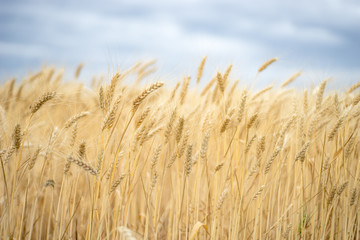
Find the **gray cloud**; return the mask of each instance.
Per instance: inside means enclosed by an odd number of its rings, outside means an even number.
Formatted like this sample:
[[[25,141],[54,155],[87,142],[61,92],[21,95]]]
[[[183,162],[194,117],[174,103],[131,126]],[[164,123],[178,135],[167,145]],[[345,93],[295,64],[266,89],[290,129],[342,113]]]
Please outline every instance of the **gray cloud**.
[[[303,81],[317,83],[322,77],[333,76],[338,79],[337,84],[345,87],[359,80],[360,74],[360,40],[360,4],[355,1],[330,0],[289,2],[284,0],[262,1],[242,1],[236,2],[222,1],[138,1],[125,3],[116,1],[91,2],[87,1],[72,1],[52,2],[31,0],[33,1],[0,2],[0,78],[4,79],[12,75],[20,76],[31,68],[39,68],[44,63],[52,63],[74,69],[79,62],[85,62],[83,79],[90,79],[91,74],[106,73],[109,68],[125,67],[141,59],[157,58],[160,71],[159,75],[175,76],[180,77],[185,74],[194,74],[197,66],[203,55],[209,55],[209,71],[206,76],[212,75],[216,69],[223,70],[231,61],[235,66],[234,76],[246,82],[254,77],[256,70],[261,63],[271,57],[278,56],[281,61],[265,72],[258,86],[279,82],[301,68],[304,72]]]

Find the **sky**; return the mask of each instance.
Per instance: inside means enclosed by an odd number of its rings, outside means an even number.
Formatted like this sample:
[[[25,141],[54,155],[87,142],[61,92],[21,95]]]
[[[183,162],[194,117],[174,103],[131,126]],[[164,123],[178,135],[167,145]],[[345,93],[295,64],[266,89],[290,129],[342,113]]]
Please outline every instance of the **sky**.
[[[280,60],[264,71],[257,82],[258,87],[279,84],[300,69],[303,73],[293,86],[316,85],[325,78],[331,78],[330,85],[337,88],[346,88],[360,80],[360,0],[314,0],[292,1],[279,0],[259,1],[194,0],[156,1],[112,1],[108,0],[100,1],[71,0],[56,1],[34,0],[20,1],[0,0],[0,83],[6,81],[13,77],[21,78],[30,72],[37,72],[43,65],[61,67],[71,76],[80,62],[85,64],[79,80],[89,83],[93,75],[108,77],[118,69],[123,70],[139,61],[157,60],[156,64],[158,71],[151,77],[173,84],[183,77],[189,75],[196,79],[196,70],[203,56],[209,56],[205,69],[203,84],[218,71],[225,71],[228,64],[233,64],[232,79],[238,79],[245,85],[254,80],[258,68],[265,61],[276,56]]]

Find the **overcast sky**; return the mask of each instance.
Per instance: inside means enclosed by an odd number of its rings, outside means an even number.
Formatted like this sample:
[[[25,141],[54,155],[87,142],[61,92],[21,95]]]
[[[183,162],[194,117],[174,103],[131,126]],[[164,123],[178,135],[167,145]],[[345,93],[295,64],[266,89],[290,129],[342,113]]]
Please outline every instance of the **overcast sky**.
[[[360,0],[313,0],[291,1],[280,0],[260,1],[194,1],[187,0],[171,1],[72,1],[68,0],[56,1],[8,1],[0,0],[0,77],[2,82],[13,76],[20,78],[31,70],[39,70],[43,64],[63,67],[72,74],[80,62],[86,64],[80,79],[90,82],[90,76],[111,73],[118,68],[123,69],[141,60],[157,59],[158,72],[153,76],[173,83],[185,75],[195,76],[197,67],[203,56],[208,55],[208,63],[205,68],[205,76],[212,76],[216,70],[224,71],[229,63],[234,63],[232,77],[246,83],[254,78],[257,68],[266,60],[273,57],[279,57],[279,61],[264,72],[258,86],[280,83],[297,70],[302,70],[303,74],[298,81],[298,87],[307,84],[317,84],[326,77],[333,77],[332,85],[345,88],[360,80]]]

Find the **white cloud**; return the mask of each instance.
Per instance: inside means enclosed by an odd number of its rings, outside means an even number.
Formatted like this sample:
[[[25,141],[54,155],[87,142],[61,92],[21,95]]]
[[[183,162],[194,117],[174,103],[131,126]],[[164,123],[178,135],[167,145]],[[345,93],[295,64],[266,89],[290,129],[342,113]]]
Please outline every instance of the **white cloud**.
[[[0,41],[0,56],[3,55],[8,56],[10,55],[19,57],[32,58],[36,57],[34,58],[42,57],[46,52],[46,48],[42,46],[35,44],[29,44],[13,43]]]
[[[274,38],[281,39],[284,41],[289,40],[293,41],[297,41],[305,43],[327,44],[334,45],[339,44],[343,44],[346,42],[344,38],[333,32],[327,29],[319,27],[305,26],[299,26],[292,22],[286,21],[276,22],[270,23],[264,26],[263,30]]]
[[[225,2],[221,1],[176,1],[171,3],[163,1],[141,1],[131,2],[107,1],[103,3],[83,1],[57,4],[46,1],[39,3],[34,0],[23,4],[9,3],[0,6],[0,16],[11,16],[5,21],[1,21],[0,26],[5,32],[0,37],[0,61],[7,55],[11,55],[15,58],[38,58],[49,63],[60,62],[77,63],[83,61],[89,64],[89,71],[100,68],[106,73],[110,56],[117,56],[115,61],[120,62],[141,59],[145,57],[158,58],[160,64],[165,62],[163,72],[173,71],[174,67],[194,68],[203,55],[209,55],[209,60],[216,66],[231,62],[239,64],[242,72],[253,71],[266,59],[286,53],[286,61],[291,61],[295,70],[300,61],[320,63],[325,59],[332,59],[339,73],[346,73],[339,70],[355,68],[346,66],[348,62],[358,61],[357,47],[352,45],[360,39],[350,39],[359,35],[357,29],[360,29],[360,4],[355,1],[326,0],[312,1],[308,0],[293,2],[282,0],[275,0],[264,2],[252,1]],[[280,81],[290,70],[274,66],[275,72],[264,76],[270,78],[278,74]],[[349,51],[345,59],[338,56],[340,47],[342,51]],[[305,58],[304,52],[311,54]],[[315,50],[322,47],[322,52]],[[179,64],[186,61],[186,66]],[[323,66],[317,65],[318,70]]]

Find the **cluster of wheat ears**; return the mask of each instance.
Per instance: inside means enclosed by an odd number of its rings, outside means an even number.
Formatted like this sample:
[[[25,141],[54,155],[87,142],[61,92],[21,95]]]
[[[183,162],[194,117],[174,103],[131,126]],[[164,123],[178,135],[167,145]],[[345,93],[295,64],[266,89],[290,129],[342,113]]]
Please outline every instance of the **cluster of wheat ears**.
[[[237,86],[238,82],[231,78],[231,65],[223,72],[218,72],[200,88],[206,58],[204,57],[189,90],[190,77],[185,77],[173,88],[161,82],[140,84],[153,70],[153,63],[138,63],[126,71],[118,72],[107,83],[95,78],[90,89],[77,81],[63,81],[63,72],[47,66],[39,72],[26,77],[20,82],[10,81],[0,86],[0,239],[301,239],[360,239],[359,183],[360,177],[359,150],[360,82],[343,92],[326,90],[327,80],[320,82],[318,87],[306,90],[294,89],[289,86],[302,72],[295,73],[278,88],[269,87],[257,92]],[[262,76],[264,70],[278,59],[274,58],[264,63],[257,72],[257,79]],[[81,65],[75,75],[77,79]]]

